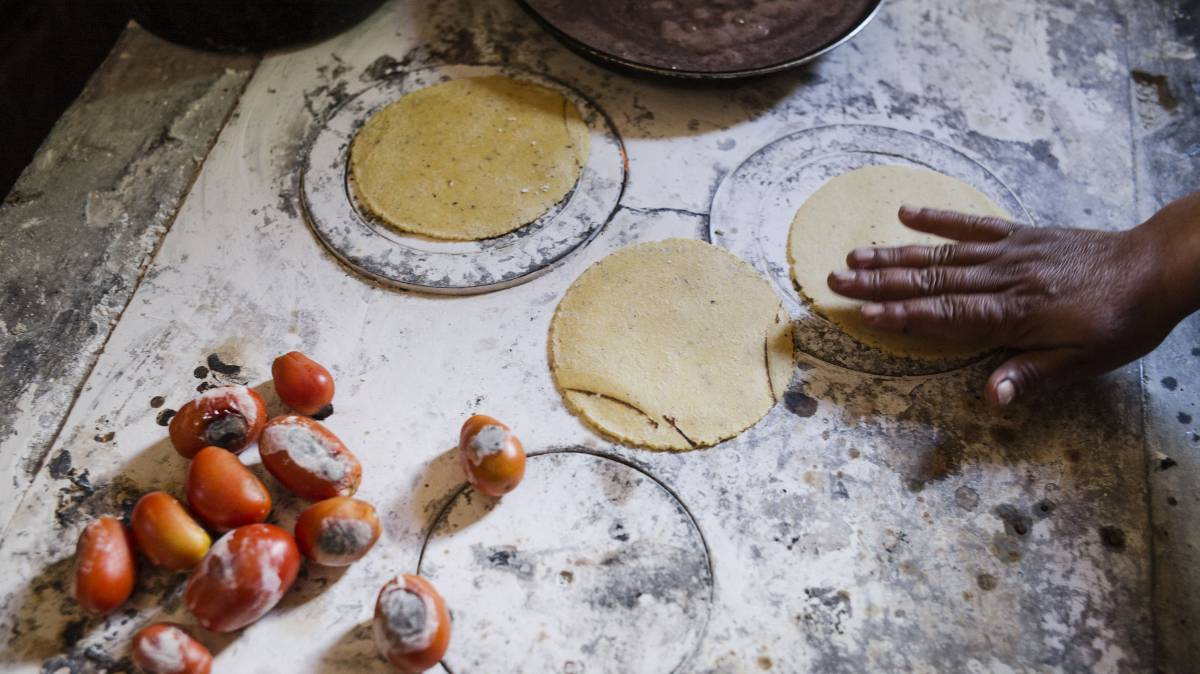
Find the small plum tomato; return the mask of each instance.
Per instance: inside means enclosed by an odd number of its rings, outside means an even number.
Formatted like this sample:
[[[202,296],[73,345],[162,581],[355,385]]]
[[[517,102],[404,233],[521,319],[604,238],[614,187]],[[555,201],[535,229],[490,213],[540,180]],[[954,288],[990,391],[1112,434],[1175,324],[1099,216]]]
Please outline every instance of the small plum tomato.
[[[314,416],[331,405],[334,394],[334,380],[326,368],[299,351],[292,351],[275,359],[271,369],[276,391],[282,402],[297,413],[308,416]]]
[[[197,453],[189,465],[186,482],[187,503],[202,521],[217,531],[225,531],[241,526],[265,521],[271,510],[271,496],[261,480],[232,453],[219,447],[210,446]]]
[[[181,626],[171,623],[156,623],[143,628],[134,635],[131,648],[133,660],[137,666],[149,674],[210,674],[213,660],[210,651]]]
[[[442,597],[425,579],[407,574],[390,580],[380,591],[376,605],[373,625],[376,644],[381,654],[398,670],[410,674],[415,674],[431,668],[441,661],[449,645],[451,628],[449,615]]]
[[[257,392],[243,385],[231,385],[212,388],[185,404],[171,419],[169,425],[169,436],[173,446],[180,455],[190,459],[204,447],[215,446],[239,453],[256,440],[267,420],[267,413],[265,403]]]
[[[232,530],[218,539],[207,556],[193,570],[186,585],[185,602],[190,611],[204,628],[219,632],[230,632],[255,622],[274,607],[295,581],[300,563],[300,555],[292,535],[278,526],[267,524],[251,524]]]
[[[296,495],[309,501],[318,501],[340,496],[353,496],[361,482],[362,468],[358,460],[333,433],[321,424],[307,417],[296,415],[287,415],[272,419],[264,428],[259,441],[259,450],[262,462],[268,471]]]
[[[121,521],[113,517],[105,516],[90,522],[81,533],[76,550],[74,581],[74,596],[82,609],[92,615],[109,614],[126,601],[134,587],[136,558],[128,533]]]
[[[524,476],[526,457],[522,444],[507,425],[485,415],[474,415],[465,422],[461,430],[458,448],[460,462],[471,485],[478,491],[491,497],[500,497],[511,491],[520,483]]]
[[[297,544],[303,555],[315,563],[326,566],[347,566],[363,557],[373,546],[381,535],[380,523],[373,507],[368,502],[348,497],[334,497],[311,505],[299,517],[295,526],[295,536]]]
[[[131,529],[136,546],[152,563],[173,571],[189,570],[203,559],[211,544],[211,537],[176,498],[162,491],[155,491],[142,496],[134,506],[131,517]]]

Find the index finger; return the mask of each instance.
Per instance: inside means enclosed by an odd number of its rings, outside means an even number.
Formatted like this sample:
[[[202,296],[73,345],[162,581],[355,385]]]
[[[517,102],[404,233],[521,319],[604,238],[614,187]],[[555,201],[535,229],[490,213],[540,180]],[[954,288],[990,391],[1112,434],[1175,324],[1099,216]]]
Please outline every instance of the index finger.
[[[959,241],[986,242],[994,242],[1004,239],[1024,226],[1002,218],[986,216],[980,216],[945,210],[902,206],[899,211],[898,216],[901,222],[911,229]]]

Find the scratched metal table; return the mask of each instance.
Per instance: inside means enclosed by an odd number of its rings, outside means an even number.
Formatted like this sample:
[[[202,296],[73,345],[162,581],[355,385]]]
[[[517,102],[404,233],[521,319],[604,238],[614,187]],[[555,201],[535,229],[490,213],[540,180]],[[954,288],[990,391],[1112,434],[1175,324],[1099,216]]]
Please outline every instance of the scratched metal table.
[[[418,570],[437,581],[455,612],[455,636],[445,664],[451,672],[1194,671],[1200,658],[1200,434],[1200,320],[1192,318],[1149,358],[1098,381],[994,413],[978,399],[986,363],[934,375],[881,375],[832,363],[813,348],[802,354],[789,393],[764,420],[736,439],[707,450],[672,455],[625,448],[596,436],[563,408],[545,365],[546,329],[562,292],[588,265],[627,244],[669,236],[727,238],[718,192],[747,158],[778,139],[810,129],[867,125],[916,134],[978,164],[1008,186],[1036,223],[1127,228],[1200,183],[1199,9],[1189,0],[1080,2],[896,0],[857,39],[804,70],[723,87],[638,80],[608,72],[569,53],[507,0],[391,3],[354,30],[327,42],[257,58],[203,55],[170,46],[132,26],[0,208],[0,394],[0,464],[9,486],[0,495],[0,641],[5,671],[128,671],[127,635],[149,620],[190,620],[181,604],[181,576],[146,570],[127,608],[105,619],[83,618],[68,596],[71,557],[78,530],[93,515],[125,512],[142,492],[161,487],[180,494],[186,464],[171,450],[161,421],[206,383],[247,382],[280,409],[268,382],[271,357],[297,347],[329,365],[338,380],[337,413],[327,421],[366,466],[361,495],[380,508],[386,537],[367,559],[343,572],[308,567],[276,612],[238,635],[199,634],[217,656],[218,671],[384,671],[370,640],[369,619],[376,590],[391,575]],[[629,157],[629,172],[618,206],[595,239],[534,280],[495,292],[460,298],[405,292],[364,280],[326,251],[304,220],[299,177],[308,143],[330,113],[361,91],[422,67],[478,63],[520,68],[566,83],[607,114]],[[463,417],[478,410],[508,420],[533,452],[526,484],[495,508],[465,492],[450,450]],[[274,487],[276,522],[289,527],[303,505]],[[763,221],[764,237],[787,224]]]

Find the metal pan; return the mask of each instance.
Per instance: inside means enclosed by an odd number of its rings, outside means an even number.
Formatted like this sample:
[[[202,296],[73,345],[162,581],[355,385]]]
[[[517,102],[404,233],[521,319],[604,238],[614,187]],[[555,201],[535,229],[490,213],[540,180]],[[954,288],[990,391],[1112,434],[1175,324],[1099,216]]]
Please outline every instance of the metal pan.
[[[772,73],[799,66],[824,54],[854,37],[879,11],[881,0],[517,0],[547,31],[576,52],[601,64],[638,73],[689,79],[735,79]]]

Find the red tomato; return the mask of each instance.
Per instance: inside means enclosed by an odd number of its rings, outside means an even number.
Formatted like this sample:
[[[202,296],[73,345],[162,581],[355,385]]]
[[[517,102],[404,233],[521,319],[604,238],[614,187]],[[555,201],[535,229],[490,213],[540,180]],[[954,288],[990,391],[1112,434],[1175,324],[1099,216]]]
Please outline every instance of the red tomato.
[[[295,581],[300,563],[300,555],[292,536],[281,528],[268,524],[252,524],[232,530],[219,538],[202,562],[196,566],[188,580],[185,596],[185,604],[204,628],[219,632],[230,632],[255,622],[274,607]]]
[[[523,480],[526,459],[523,446],[507,425],[485,415],[475,415],[468,419],[461,429],[458,449],[459,459],[471,485],[480,492],[493,497],[500,497],[514,489]]]
[[[212,657],[208,649],[180,626],[172,623],[156,623],[143,628],[134,635],[131,649],[133,660],[138,667],[150,674],[210,674],[212,664]]]
[[[255,391],[243,385],[213,387],[186,404],[172,418],[169,425],[169,437],[178,454],[190,459],[205,446],[216,446],[238,453],[257,439],[267,419],[265,403]]]
[[[417,576],[405,575],[388,582],[379,592],[374,615],[374,634],[377,647],[382,655],[395,667],[402,672],[413,674],[424,671],[436,665],[443,657],[449,645],[451,627],[449,615],[442,597],[427,581]]]
[[[277,392],[281,400],[290,408],[300,414],[311,416],[316,415],[332,403],[334,392],[334,381],[328,370],[299,351],[292,351],[275,359],[272,365],[272,374]]]
[[[89,523],[82,532],[77,544],[74,580],[74,596],[83,610],[94,615],[108,614],[125,602],[132,592],[135,579],[135,556],[130,538],[122,522],[114,517],[102,517]]]
[[[207,447],[196,454],[189,466],[186,483],[187,500],[194,512],[207,524],[218,531],[224,531],[244,525],[265,521],[271,510],[271,500],[269,492],[260,480],[232,452],[216,447]]]
[[[350,496],[355,493],[361,480],[362,467],[357,459],[336,436],[320,423],[303,416],[287,415],[272,419],[264,428],[259,440],[259,450],[262,462],[268,471],[296,495],[310,501],[318,501],[339,496]]]
[[[295,526],[295,536],[297,544],[304,556],[316,563],[327,566],[346,566],[363,557],[373,546],[380,536],[381,528],[374,508],[367,502],[347,497],[336,497],[313,504],[300,515]]]
[[[187,570],[195,566],[207,553],[211,544],[211,537],[194,519],[177,499],[162,491],[155,491],[142,496],[134,507],[131,517],[131,529],[138,548],[153,563],[173,571]]]

